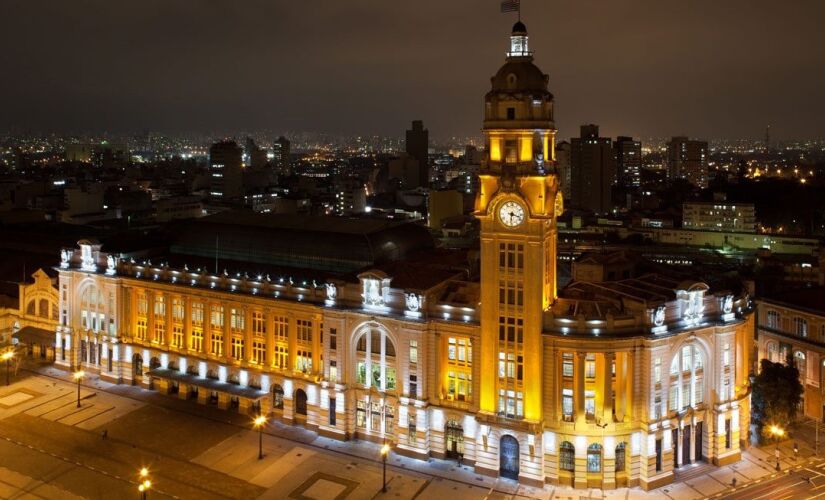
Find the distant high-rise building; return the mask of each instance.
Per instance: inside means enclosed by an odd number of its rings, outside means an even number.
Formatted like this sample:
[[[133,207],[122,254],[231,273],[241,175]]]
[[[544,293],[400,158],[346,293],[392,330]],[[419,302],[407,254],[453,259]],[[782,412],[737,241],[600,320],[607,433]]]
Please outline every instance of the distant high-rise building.
[[[242,163],[242,149],[233,141],[222,141],[211,145],[209,153],[210,197],[215,201],[229,201],[241,198],[243,194]]]
[[[418,165],[417,185],[412,187],[429,187],[429,181],[428,144],[428,130],[424,128],[422,120],[416,120],[412,122],[412,129],[406,131],[406,153],[418,161]]]
[[[259,147],[251,137],[247,137],[245,151],[248,165],[257,170],[265,168],[267,161],[267,154],[265,149]]]
[[[669,179],[683,178],[697,187],[704,188],[708,187],[708,174],[707,153],[708,145],[706,141],[692,140],[685,137],[673,137],[667,146],[667,155],[668,175]]]
[[[608,212],[613,208],[612,199],[612,186],[615,181],[615,164],[611,139],[606,137],[600,137],[597,125],[590,124],[581,126],[580,137],[571,139],[571,197],[572,205],[581,208],[591,210],[598,213]]]
[[[366,193],[363,181],[359,179],[347,178],[339,179],[335,184],[335,201],[334,210],[336,214],[343,215],[347,215],[360,214],[365,212],[366,204]]]
[[[283,175],[288,175],[291,173],[290,166],[290,141],[283,136],[281,136],[273,143],[273,163],[278,174]]]
[[[565,200],[571,200],[571,144],[565,140],[556,145],[556,167],[558,174],[560,189]]]
[[[617,175],[619,184],[628,187],[640,186],[641,164],[641,142],[630,137],[620,136],[613,143]]]

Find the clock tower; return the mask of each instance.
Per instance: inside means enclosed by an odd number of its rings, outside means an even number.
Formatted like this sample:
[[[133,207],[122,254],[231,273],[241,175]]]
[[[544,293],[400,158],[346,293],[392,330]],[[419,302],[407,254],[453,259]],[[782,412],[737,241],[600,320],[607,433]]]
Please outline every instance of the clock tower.
[[[518,22],[514,25],[505,63],[491,79],[492,89],[486,94],[483,132],[486,145],[486,157],[480,172],[480,188],[475,205],[475,215],[481,224],[481,345],[483,365],[480,384],[480,419],[518,427],[523,423],[537,431],[542,421],[542,337],[543,313],[556,299],[556,219],[563,209],[555,169],[555,130],[553,118],[553,96],[548,90],[548,76],[534,65],[525,24]]]

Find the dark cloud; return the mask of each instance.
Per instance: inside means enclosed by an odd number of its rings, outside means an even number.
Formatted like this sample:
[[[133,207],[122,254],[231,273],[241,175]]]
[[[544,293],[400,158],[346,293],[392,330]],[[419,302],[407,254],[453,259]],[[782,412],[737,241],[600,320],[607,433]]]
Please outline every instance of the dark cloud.
[[[408,2],[377,0],[226,1],[110,0],[0,0],[0,129],[205,131],[264,128],[400,135],[413,117],[424,119],[434,136],[474,134],[480,126],[482,97],[502,60],[514,16],[498,14],[498,0],[420,0]],[[663,135],[678,134],[713,137],[759,137],[769,122],[776,137],[825,137],[825,47],[817,26],[825,16],[825,1],[710,0],[676,1],[524,0],[523,18],[529,29],[538,65],[550,75],[561,136],[575,135],[579,123],[598,122],[606,134]]]

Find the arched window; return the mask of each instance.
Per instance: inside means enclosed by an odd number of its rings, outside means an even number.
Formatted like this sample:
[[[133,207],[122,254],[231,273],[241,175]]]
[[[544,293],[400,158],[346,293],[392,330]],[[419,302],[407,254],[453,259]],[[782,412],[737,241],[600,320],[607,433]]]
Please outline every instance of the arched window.
[[[573,444],[567,441],[563,441],[560,446],[559,465],[560,470],[573,472],[575,468],[575,448]]]
[[[689,407],[694,407],[703,402],[704,393],[703,360],[701,352],[695,344],[683,345],[673,358],[670,369],[670,380],[669,411],[680,411]]]
[[[615,472],[621,472],[625,471],[625,463],[626,455],[625,457],[626,445],[623,441],[616,446],[615,453]]]
[[[356,382],[367,387],[375,387],[382,391],[395,390],[397,385],[396,381],[395,348],[385,331],[375,328],[370,328],[357,339]]]
[[[46,299],[40,299],[39,303],[39,307],[38,314],[40,317],[48,319],[49,317],[49,312],[50,310],[49,305],[49,301]]]
[[[81,296],[80,305],[81,309],[80,313],[81,319],[81,324],[83,328],[95,331],[103,330],[104,326],[104,297],[96,285],[89,285],[83,292]]]
[[[36,311],[35,310],[36,304],[35,300],[32,300],[28,302],[26,309],[26,315],[33,316],[34,316]]]
[[[800,351],[794,351],[794,364],[799,372],[800,379],[804,379],[806,376],[806,357],[804,352]]]
[[[593,443],[588,447],[587,454],[587,472],[601,472],[602,462],[602,446],[597,443]]]

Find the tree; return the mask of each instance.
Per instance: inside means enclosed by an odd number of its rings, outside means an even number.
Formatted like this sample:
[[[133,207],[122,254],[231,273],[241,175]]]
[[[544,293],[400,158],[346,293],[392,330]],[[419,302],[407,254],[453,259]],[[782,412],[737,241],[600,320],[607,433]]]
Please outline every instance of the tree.
[[[766,427],[773,424],[785,426],[789,425],[795,421],[803,393],[803,387],[799,379],[799,372],[790,356],[785,363],[775,363],[763,358],[760,364],[760,374],[753,378],[751,401],[751,420],[761,441],[769,437],[766,433]]]

